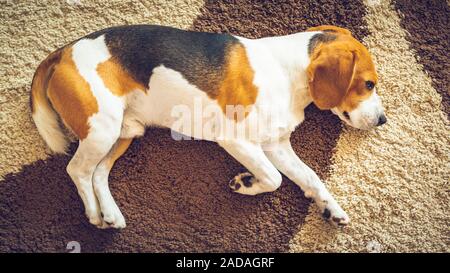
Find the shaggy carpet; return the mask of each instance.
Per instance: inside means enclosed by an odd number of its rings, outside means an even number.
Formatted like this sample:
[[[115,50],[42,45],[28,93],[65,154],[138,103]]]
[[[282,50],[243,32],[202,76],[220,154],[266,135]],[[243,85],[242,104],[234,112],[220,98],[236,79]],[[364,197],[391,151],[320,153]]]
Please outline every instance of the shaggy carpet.
[[[450,39],[449,7],[446,1],[386,1],[382,0],[350,1],[331,0],[229,1],[186,0],[112,1],[64,0],[56,1],[0,1],[0,37],[2,41],[0,54],[0,252],[66,252],[67,243],[74,241],[79,242],[82,252],[374,252],[450,252],[450,186],[450,140],[448,116],[450,111],[448,47]],[[123,157],[119,159],[110,176],[110,188],[128,223],[125,230],[98,230],[90,225],[84,215],[81,201],[65,169],[71,156],[56,156],[49,153],[31,121],[28,103],[30,85],[34,70],[47,54],[66,43],[91,32],[108,26],[137,23],[160,24],[203,31],[226,32],[251,38],[294,33],[315,25],[332,24],[348,28],[367,45],[374,57],[380,78],[379,91],[385,106],[389,122],[379,129],[365,132],[346,127],[329,112],[308,106],[305,121],[292,136],[293,147],[300,157],[316,171],[352,219],[351,226],[336,229],[320,217],[315,206],[303,196],[303,192],[285,177],[279,191],[251,197],[231,193],[226,182],[244,168],[214,143],[203,141],[174,141],[166,129],[149,129],[143,138],[137,139]],[[71,147],[71,154],[77,149],[75,142]]]

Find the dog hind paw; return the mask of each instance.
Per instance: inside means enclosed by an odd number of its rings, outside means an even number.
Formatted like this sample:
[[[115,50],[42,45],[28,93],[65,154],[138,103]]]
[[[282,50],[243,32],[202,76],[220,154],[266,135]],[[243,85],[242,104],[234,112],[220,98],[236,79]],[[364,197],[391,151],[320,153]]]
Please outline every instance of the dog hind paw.
[[[126,223],[125,219],[120,210],[118,207],[111,207],[113,208],[104,209],[101,214],[104,224],[101,228],[111,228],[122,229],[126,227]]]

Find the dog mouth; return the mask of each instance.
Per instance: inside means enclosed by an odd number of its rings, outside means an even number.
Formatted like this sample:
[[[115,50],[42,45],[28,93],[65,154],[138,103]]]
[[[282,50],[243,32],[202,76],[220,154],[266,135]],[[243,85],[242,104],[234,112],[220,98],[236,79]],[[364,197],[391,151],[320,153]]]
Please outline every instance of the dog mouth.
[[[332,113],[336,115],[343,121],[348,125],[354,127],[355,127],[352,123],[351,118],[348,112],[346,111],[344,111],[342,112],[336,109],[331,109]]]
[[[367,118],[362,118],[355,120],[352,119],[350,115],[351,114],[346,111],[340,111],[336,109],[331,109],[332,112],[336,115],[347,125],[353,128],[359,129],[362,130],[368,130],[375,127],[376,123],[370,121],[373,119]]]

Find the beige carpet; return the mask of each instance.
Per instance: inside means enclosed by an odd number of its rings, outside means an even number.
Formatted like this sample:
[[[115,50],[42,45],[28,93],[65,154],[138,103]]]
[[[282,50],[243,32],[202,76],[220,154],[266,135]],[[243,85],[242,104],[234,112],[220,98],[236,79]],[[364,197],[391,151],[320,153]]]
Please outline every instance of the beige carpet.
[[[331,0],[309,1],[190,1],[186,0],[112,1],[63,0],[57,1],[0,1],[0,76],[0,252],[65,252],[68,241],[79,241],[83,252],[141,252],[235,251],[258,252],[272,251],[293,252],[450,252],[450,184],[449,84],[449,7],[445,1],[394,1],[368,0],[364,2]],[[71,157],[50,155],[31,121],[28,107],[29,88],[34,70],[42,59],[53,50],[76,38],[107,26],[138,23],[155,23],[199,30],[228,32],[249,37],[288,34],[321,24],[334,24],[347,27],[368,46],[375,59],[380,78],[379,91],[385,105],[389,123],[378,129],[367,132],[346,128],[331,114],[309,106],[306,121],[292,136],[294,150],[315,169],[352,219],[351,226],[336,229],[321,219],[316,209],[286,177],[279,191],[254,197],[241,196],[229,192],[226,181],[243,169],[215,144],[201,141],[173,142],[167,130],[152,129],[141,139],[135,142],[113,170],[110,187],[128,222],[125,231],[98,231],[87,223],[76,190],[65,172],[65,166]]]

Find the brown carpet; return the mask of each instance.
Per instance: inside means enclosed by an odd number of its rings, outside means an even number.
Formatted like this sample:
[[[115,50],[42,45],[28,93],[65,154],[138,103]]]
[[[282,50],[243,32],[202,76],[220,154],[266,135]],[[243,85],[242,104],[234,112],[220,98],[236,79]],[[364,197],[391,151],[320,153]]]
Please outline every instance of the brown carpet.
[[[205,31],[226,32],[252,38],[293,33],[314,25],[333,24],[347,27],[360,39],[369,43],[379,63],[380,81],[386,87],[398,88],[391,83],[395,77],[409,86],[383,59],[383,43],[373,42],[372,14],[367,14],[368,5],[358,1],[174,1],[168,4],[163,0],[143,2],[139,1],[60,1],[59,5],[42,2],[17,1],[1,7],[0,19],[5,22],[0,28],[0,37],[5,42],[0,53],[0,63],[5,81],[0,84],[1,126],[6,129],[0,136],[0,165],[0,252],[65,252],[68,241],[79,241],[82,252],[193,252],[344,251],[366,251],[367,241],[374,240],[384,246],[383,251],[421,251],[420,239],[432,234],[429,245],[423,243],[424,251],[449,251],[448,232],[449,218],[440,212],[448,208],[448,185],[449,145],[444,123],[438,116],[440,95],[448,102],[448,86],[448,73],[442,72],[449,65],[444,50],[448,48],[448,28],[430,48],[425,41],[432,41],[435,28],[427,28],[424,19],[415,16],[421,9],[398,2],[395,7],[408,15],[402,21],[402,27],[410,31],[417,27],[421,36],[408,36],[412,48],[422,48],[418,56],[431,56],[436,50],[441,57],[435,64],[432,57],[419,59],[424,68],[435,80],[432,85],[421,86],[417,96],[430,95],[429,107],[418,108],[418,114],[424,113],[424,122],[435,128],[429,130],[430,155],[411,144],[412,152],[404,156],[422,156],[419,161],[431,164],[428,169],[441,169],[430,176],[437,185],[431,184],[432,200],[417,198],[428,191],[423,180],[424,187],[408,186],[410,175],[420,182],[427,168],[401,161],[407,171],[398,175],[390,164],[378,164],[380,171],[386,173],[407,191],[412,191],[411,196],[397,195],[397,201],[386,194],[393,186],[363,178],[366,184],[361,186],[360,171],[372,171],[375,178],[379,175],[370,163],[384,158],[371,146],[364,151],[347,148],[357,144],[362,149],[371,141],[387,146],[384,161],[388,163],[394,155],[402,159],[396,143],[391,141],[390,135],[405,136],[404,143],[415,143],[417,136],[413,135],[403,119],[396,120],[395,103],[383,94],[393,125],[384,131],[367,134],[342,129],[341,123],[331,114],[310,106],[307,110],[306,122],[298,128],[292,138],[294,148],[301,158],[319,173],[355,220],[347,230],[335,229],[322,220],[301,191],[286,178],[278,191],[253,197],[231,193],[227,185],[228,180],[244,168],[214,143],[202,141],[173,141],[167,129],[149,129],[144,137],[135,141],[125,155],[118,161],[111,174],[110,181],[111,190],[127,221],[127,228],[121,231],[97,230],[85,220],[81,201],[64,168],[71,157],[46,155],[45,148],[30,120],[27,99],[33,70],[50,51],[73,39],[106,26],[136,23],[156,23]],[[392,217],[399,209],[411,209],[411,197],[415,198],[418,207],[428,200],[428,210],[401,218]],[[441,7],[432,10],[427,16],[448,27],[448,9],[445,2],[436,2]],[[388,5],[373,9],[368,11],[388,21],[395,17],[392,12],[394,8]],[[424,234],[415,219],[422,216],[426,220],[436,220],[429,234]],[[410,233],[403,236],[398,243],[390,240],[399,233],[389,227],[403,224]],[[372,204],[371,195],[379,196],[379,206],[396,208],[381,213],[379,207],[360,204]],[[376,29],[378,42],[389,24],[380,24]],[[413,70],[414,78],[421,78],[421,72]],[[390,51],[397,58],[404,52]],[[426,116],[430,108],[438,114]],[[409,170],[417,167],[417,175]],[[354,167],[349,170],[346,161]],[[400,189],[394,188],[395,193],[401,193]]]
[[[442,108],[450,118],[450,71],[449,52],[450,30],[450,8],[445,1],[432,0],[422,1],[397,0],[394,7],[399,11],[403,18],[401,22],[401,26],[408,31],[407,39],[411,43],[411,47],[416,51],[418,62],[422,64],[425,70],[432,78],[433,87],[442,95]]]

